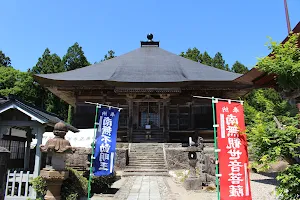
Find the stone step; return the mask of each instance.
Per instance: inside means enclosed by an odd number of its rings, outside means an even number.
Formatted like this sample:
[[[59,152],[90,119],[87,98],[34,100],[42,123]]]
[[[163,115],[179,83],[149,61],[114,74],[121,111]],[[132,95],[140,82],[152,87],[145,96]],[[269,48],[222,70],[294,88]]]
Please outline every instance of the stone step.
[[[150,169],[148,168],[157,169],[164,169],[167,167],[164,165],[157,166],[145,165],[129,165],[126,167],[137,169]]]
[[[149,143],[135,143],[131,145],[131,147],[135,147],[140,148],[138,147],[143,147],[158,148],[156,147],[161,148],[163,147],[162,143],[152,143],[150,146]]]
[[[149,162],[151,161],[147,162],[139,162],[133,161],[131,162],[130,160],[129,165],[133,164],[132,165],[144,164],[147,165],[165,165],[165,162]]]
[[[130,152],[129,155],[130,156],[164,156],[164,154],[159,152],[155,153],[157,152],[152,153],[152,152],[145,153],[141,152],[143,153],[132,152],[134,153]]]
[[[143,163],[139,162],[138,164],[138,162],[132,163],[133,162],[129,163],[129,166],[152,166],[149,168],[156,166],[161,166],[165,167],[165,163],[164,162],[158,163],[153,163],[147,162],[149,163]]]
[[[142,159],[130,158],[129,161],[130,163],[134,162],[145,163],[149,162],[147,163],[161,163],[159,162],[164,163],[164,159],[152,159],[154,158],[148,159]]]
[[[160,169],[144,168],[139,169],[137,168],[127,168],[129,167],[125,168],[124,172],[167,172],[169,171],[165,168],[166,169]]]
[[[159,153],[163,154],[163,150],[161,149],[154,150],[152,149],[139,150],[135,150],[131,149],[130,152],[131,153],[135,153],[139,154],[144,153],[150,153],[148,154],[155,153]]]
[[[129,156],[130,159],[141,159],[141,160],[145,159],[149,159],[152,160],[150,159],[156,160],[160,159],[164,160],[164,157],[162,156]]]
[[[154,172],[123,172],[122,176],[124,177],[133,176],[169,176],[168,172],[158,172],[160,173]]]
[[[140,155],[136,156],[138,155],[131,156],[133,155],[129,155],[129,158],[144,159],[153,159],[151,158],[156,159],[164,159],[164,156],[158,156],[154,155],[150,156],[144,155]]]

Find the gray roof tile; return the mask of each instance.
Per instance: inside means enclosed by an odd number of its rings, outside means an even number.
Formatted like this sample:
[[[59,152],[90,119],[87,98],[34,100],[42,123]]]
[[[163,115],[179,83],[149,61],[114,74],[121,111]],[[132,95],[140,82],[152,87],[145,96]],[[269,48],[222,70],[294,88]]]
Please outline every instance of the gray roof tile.
[[[196,81],[231,81],[242,75],[218,69],[198,63],[169,52],[158,47],[148,46],[146,47],[142,47],[125,54],[103,62],[82,68],[66,72],[50,74],[45,74],[35,75],[46,79],[61,80],[99,80],[123,82],[173,82]]]

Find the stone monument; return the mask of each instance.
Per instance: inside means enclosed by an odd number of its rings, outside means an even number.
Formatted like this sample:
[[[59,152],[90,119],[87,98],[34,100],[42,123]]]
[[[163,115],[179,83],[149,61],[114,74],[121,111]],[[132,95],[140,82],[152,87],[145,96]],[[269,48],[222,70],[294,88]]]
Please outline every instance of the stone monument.
[[[46,167],[41,171],[40,176],[46,180],[47,188],[47,192],[44,198],[46,200],[61,200],[60,190],[61,192],[61,186],[63,181],[68,178],[69,174],[66,168],[66,154],[74,152],[72,148],[69,141],[64,138],[68,130],[67,126],[62,122],[57,122],[59,123],[55,124],[53,132],[55,136],[54,138],[47,141],[45,145],[40,146],[42,152],[47,152],[47,158]]]
[[[205,174],[203,174],[201,170],[200,175],[201,176],[197,176],[196,171],[196,167],[198,159],[197,158],[197,152],[203,152],[204,145],[203,144],[203,139],[199,137],[194,137],[193,140],[187,148],[186,148],[185,152],[188,152],[189,164],[189,174],[185,181],[184,182],[184,186],[186,190],[198,190],[202,189],[202,185],[206,182],[206,178]]]

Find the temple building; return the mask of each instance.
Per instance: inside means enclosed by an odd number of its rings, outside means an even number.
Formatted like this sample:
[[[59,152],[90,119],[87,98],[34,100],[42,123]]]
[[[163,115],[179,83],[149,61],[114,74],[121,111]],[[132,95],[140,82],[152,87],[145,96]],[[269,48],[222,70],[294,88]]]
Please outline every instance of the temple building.
[[[188,141],[188,137],[196,134],[204,138],[207,143],[213,140],[212,115],[211,100],[194,98],[194,95],[223,98],[238,98],[251,90],[254,84],[250,81],[240,78],[243,74],[237,74],[201,64],[172,53],[160,48],[160,43],[152,40],[154,35],[149,34],[146,41],[142,41],[139,48],[123,55],[93,65],[70,71],[60,73],[35,75],[35,80],[43,86],[75,108],[74,121],[74,126],[81,129],[92,128],[94,124],[95,106],[86,104],[86,101],[111,105],[123,108],[120,114],[118,136],[118,141],[135,142],[179,142]]]

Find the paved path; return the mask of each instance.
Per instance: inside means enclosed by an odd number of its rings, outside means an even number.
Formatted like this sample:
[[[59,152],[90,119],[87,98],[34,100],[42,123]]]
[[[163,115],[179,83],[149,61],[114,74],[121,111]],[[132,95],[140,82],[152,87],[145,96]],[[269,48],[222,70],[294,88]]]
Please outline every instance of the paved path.
[[[158,180],[157,177],[146,176],[142,176],[140,177],[136,177],[136,178],[133,183],[132,187],[127,198],[127,200],[161,200],[161,196],[159,190]]]

